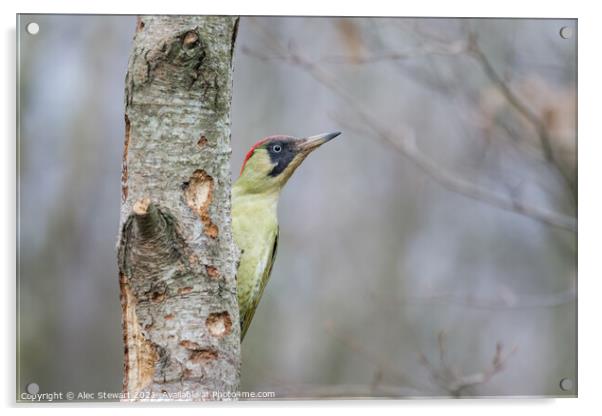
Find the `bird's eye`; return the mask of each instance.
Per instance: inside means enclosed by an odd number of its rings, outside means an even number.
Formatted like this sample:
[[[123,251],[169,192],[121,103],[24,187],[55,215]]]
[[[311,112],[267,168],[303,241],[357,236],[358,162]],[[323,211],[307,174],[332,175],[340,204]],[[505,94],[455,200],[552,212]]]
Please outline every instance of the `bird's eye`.
[[[274,153],[280,153],[282,149],[281,145],[275,144],[277,145],[273,145],[272,149]]]

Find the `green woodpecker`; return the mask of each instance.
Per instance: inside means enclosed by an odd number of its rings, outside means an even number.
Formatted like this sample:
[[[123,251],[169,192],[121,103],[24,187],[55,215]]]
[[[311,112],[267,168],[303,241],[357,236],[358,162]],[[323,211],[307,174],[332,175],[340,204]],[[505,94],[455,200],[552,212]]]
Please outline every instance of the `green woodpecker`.
[[[237,289],[240,312],[241,340],[245,336],[266,285],[269,279],[276,255],[279,230],[277,209],[280,193],[287,181],[306,157],[317,147],[338,136],[340,131],[306,138],[297,138],[289,136],[270,136],[254,144],[247,154],[241,169],[240,176],[233,185],[232,194],[232,223],[234,240],[241,250],[241,257],[237,272]]]

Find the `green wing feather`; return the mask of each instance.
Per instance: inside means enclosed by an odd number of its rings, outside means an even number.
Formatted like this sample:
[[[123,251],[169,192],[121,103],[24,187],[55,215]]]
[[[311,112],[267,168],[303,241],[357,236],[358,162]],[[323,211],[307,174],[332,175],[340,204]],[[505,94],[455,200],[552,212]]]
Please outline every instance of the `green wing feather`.
[[[277,251],[279,233],[279,229],[278,227],[275,237],[271,253],[269,262],[264,270],[261,280],[258,294],[253,298],[252,303],[249,308],[241,314],[240,323],[241,321],[241,341],[243,340],[252,320],[258,304],[262,296],[265,287],[271,274]]]

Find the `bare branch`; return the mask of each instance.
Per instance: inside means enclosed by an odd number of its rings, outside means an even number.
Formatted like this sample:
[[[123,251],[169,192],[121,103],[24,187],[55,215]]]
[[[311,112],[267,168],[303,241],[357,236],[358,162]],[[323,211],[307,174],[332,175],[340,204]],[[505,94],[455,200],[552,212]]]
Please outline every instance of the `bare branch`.
[[[510,105],[530,123],[535,129],[540,140],[543,153],[547,161],[555,167],[557,172],[561,175],[574,198],[576,198],[576,190],[569,179],[559,167],[552,147],[548,130],[542,119],[529,108],[512,90],[497,72],[488,58],[478,44],[476,34],[470,33],[468,39],[468,45],[467,52],[477,61],[488,78],[502,94]]]
[[[565,305],[576,301],[576,291],[573,289],[568,291],[547,295],[521,296],[502,298],[482,298],[469,295],[443,294],[437,294],[420,296],[414,295],[408,295],[399,300],[398,304],[436,304],[453,305],[475,309],[492,310],[510,310],[533,309],[552,308]]]
[[[417,147],[412,133],[401,136],[385,129],[360,105],[358,101],[339,84],[332,75],[294,51],[284,52],[281,46],[276,51],[275,55],[265,54],[245,47],[242,52],[259,59],[279,59],[302,69],[344,101],[355,114],[356,119],[360,120],[371,129],[374,135],[384,142],[392,146],[410,160],[421,170],[442,186],[451,191],[504,210],[522,215],[554,227],[576,232],[576,221],[573,217],[534,206],[511,196],[503,196],[465,180],[440,166],[440,164],[423,154]]]
[[[343,64],[350,64],[357,65],[372,64],[382,62],[397,61],[401,61],[429,56],[451,56],[463,54],[468,51],[467,46],[464,42],[455,42],[440,47],[432,48],[426,47],[419,50],[415,50],[404,52],[392,52],[376,54],[365,56],[350,57],[345,55],[329,55],[318,59],[316,63]]]
[[[420,363],[426,368],[434,382],[440,387],[451,395],[455,397],[461,396],[466,390],[475,386],[486,383],[494,376],[502,371],[507,361],[516,351],[518,347],[514,347],[507,355],[503,355],[503,345],[498,341],[491,364],[491,365],[479,372],[465,375],[459,374],[457,370],[452,368],[448,362],[447,353],[447,346],[445,333],[443,331],[438,334],[439,365],[438,367],[432,364],[424,354],[420,354]]]

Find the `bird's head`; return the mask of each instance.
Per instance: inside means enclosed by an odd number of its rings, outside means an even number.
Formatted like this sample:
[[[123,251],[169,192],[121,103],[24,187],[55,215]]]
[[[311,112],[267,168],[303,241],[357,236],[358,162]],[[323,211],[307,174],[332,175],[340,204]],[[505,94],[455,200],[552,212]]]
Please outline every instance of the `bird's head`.
[[[341,132],[332,132],[304,138],[298,138],[280,135],[270,136],[261,140],[251,147],[245,158],[241,169],[240,176],[236,183],[237,187],[243,187],[245,192],[251,193],[278,192],[285,184],[304,159],[314,150],[323,144],[338,136]]]

